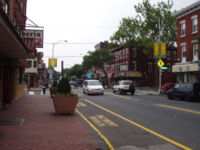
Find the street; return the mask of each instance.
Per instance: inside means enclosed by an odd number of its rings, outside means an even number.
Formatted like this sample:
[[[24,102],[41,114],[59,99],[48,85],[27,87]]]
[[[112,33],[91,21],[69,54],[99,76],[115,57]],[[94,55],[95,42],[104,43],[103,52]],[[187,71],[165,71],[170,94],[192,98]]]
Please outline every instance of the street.
[[[186,102],[179,100],[168,100],[166,96],[160,95],[148,95],[144,93],[136,92],[134,96],[128,95],[112,94],[111,90],[106,90],[104,96],[96,95],[92,95],[90,96],[82,94],[82,90],[81,88],[78,90],[80,99],[77,108],[77,112],[86,123],[88,127],[96,131],[105,142],[110,149],[117,149],[121,150],[126,149],[147,149],[153,150],[160,149],[164,150],[191,149],[197,150],[200,149],[200,145],[199,141],[200,137],[200,115],[200,103],[190,102]]]

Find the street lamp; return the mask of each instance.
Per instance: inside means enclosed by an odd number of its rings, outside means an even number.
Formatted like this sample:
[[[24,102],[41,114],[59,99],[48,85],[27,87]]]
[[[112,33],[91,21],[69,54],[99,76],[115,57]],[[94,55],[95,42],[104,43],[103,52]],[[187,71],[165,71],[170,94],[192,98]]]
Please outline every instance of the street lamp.
[[[54,65],[54,51],[55,45],[60,44],[66,44],[67,42],[67,40],[61,40],[53,43],[51,43],[53,47],[52,52],[52,64],[51,68],[52,66],[52,71],[50,73],[50,79],[52,82],[53,83],[54,78],[53,80],[54,67],[55,63]]]

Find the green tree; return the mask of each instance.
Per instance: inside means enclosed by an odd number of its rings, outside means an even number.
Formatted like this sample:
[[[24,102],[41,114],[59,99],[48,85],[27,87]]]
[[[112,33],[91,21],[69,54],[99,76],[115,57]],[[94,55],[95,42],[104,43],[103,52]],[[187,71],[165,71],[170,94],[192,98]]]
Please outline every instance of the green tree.
[[[77,78],[81,78],[82,75],[85,74],[85,70],[84,70],[82,65],[80,64],[75,64],[71,69],[71,74],[72,76],[76,76]]]
[[[89,51],[88,54],[83,57],[83,68],[88,71],[89,70],[93,68],[97,70],[101,70],[105,75],[107,84],[108,86],[108,78],[107,73],[105,69],[105,64],[108,64],[114,60],[115,56],[108,51],[110,50],[105,49],[102,49],[94,51]]]
[[[136,11],[137,15],[135,18],[123,18],[120,24],[119,28],[110,39],[113,42],[124,45],[141,47],[144,51],[145,53],[149,53],[152,49],[153,45],[153,43],[157,41],[161,41],[167,43],[167,45],[174,46],[174,42],[176,41],[176,19],[171,10],[172,6],[173,6],[173,2],[169,0],[165,3],[166,2],[158,2],[157,5],[152,5],[149,0],[143,0],[143,2],[136,5],[134,7]]]

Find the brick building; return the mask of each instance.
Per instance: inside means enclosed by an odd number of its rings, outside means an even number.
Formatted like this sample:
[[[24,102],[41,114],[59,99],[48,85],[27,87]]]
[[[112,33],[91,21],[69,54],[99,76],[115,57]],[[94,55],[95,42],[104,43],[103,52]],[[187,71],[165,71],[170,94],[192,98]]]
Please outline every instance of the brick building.
[[[26,21],[27,19],[26,14],[26,10],[27,0],[0,0],[0,57],[0,109],[6,107],[14,101],[18,99],[24,95],[24,89],[26,85],[24,81],[24,73],[27,63],[26,59],[35,55],[37,55],[37,51],[35,48],[35,43],[34,39],[26,39],[22,38],[20,32],[26,29]]]
[[[136,83],[137,86],[143,86],[158,87],[159,83],[158,77],[158,73],[157,60],[155,59],[154,58],[152,53],[148,55],[145,54],[141,49],[134,47],[118,47],[110,50],[110,52],[114,54],[115,58],[114,62],[109,65],[106,66],[108,72],[108,76],[110,80],[110,84],[113,85],[115,81],[123,79],[127,79],[132,80]],[[172,73],[172,65],[175,63],[176,59],[176,49],[169,49],[168,47],[167,51],[167,55],[165,59],[163,59],[164,62],[168,68],[167,70],[163,70],[162,75],[162,84],[166,83],[167,82],[175,82],[176,80],[176,75]]]
[[[177,19],[177,42],[178,48],[177,59],[178,63],[176,63],[173,67],[172,71],[177,74],[177,81],[180,82],[196,82],[200,81],[200,76],[199,53],[200,45],[198,42],[197,38],[200,37],[200,1],[197,1],[191,5],[186,7],[175,13],[175,15]]]

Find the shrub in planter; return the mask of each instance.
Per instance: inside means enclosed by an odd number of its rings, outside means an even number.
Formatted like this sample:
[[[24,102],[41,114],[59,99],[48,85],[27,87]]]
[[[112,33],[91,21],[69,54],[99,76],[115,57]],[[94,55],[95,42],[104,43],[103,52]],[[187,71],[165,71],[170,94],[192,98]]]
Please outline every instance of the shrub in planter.
[[[71,86],[70,86],[68,78],[64,77],[66,78],[62,78],[58,85],[57,92],[53,98],[55,109],[56,113],[59,114],[73,114],[77,104],[78,100],[78,96],[76,94],[72,93],[71,92]]]
[[[63,78],[62,78],[58,85],[58,90],[57,88],[58,93],[63,94],[71,93],[71,87],[69,83],[69,81],[67,77]]]

